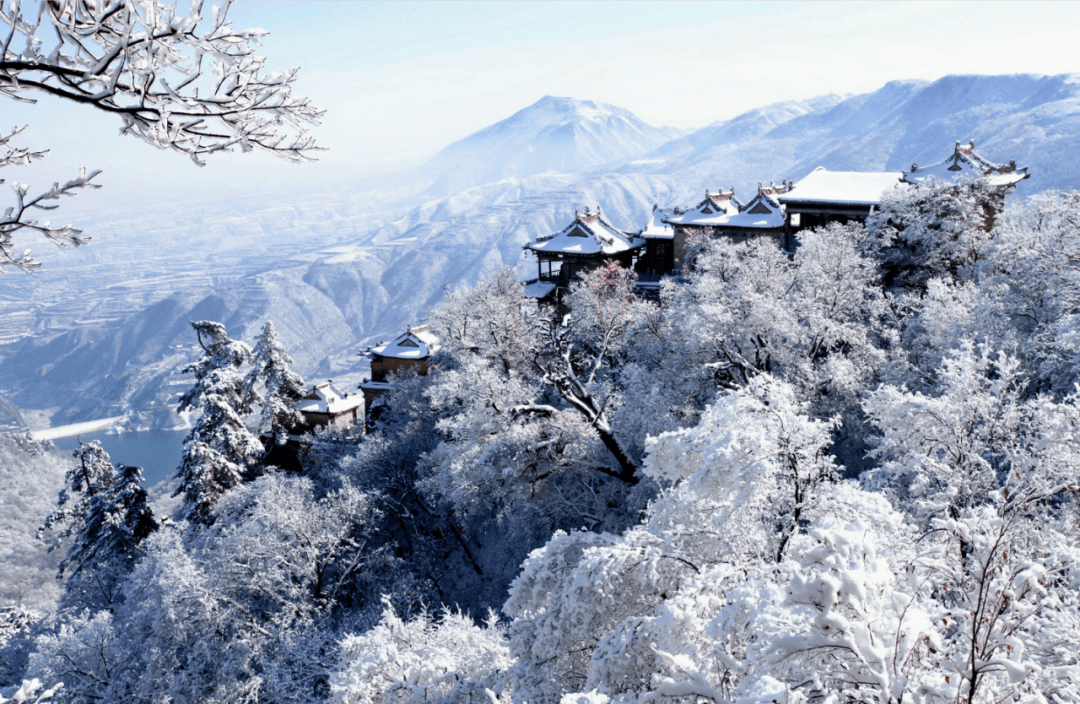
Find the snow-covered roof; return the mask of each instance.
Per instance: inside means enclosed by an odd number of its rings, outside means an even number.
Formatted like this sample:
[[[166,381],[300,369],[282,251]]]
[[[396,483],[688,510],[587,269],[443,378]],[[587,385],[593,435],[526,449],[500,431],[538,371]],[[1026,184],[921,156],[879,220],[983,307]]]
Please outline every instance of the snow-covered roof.
[[[819,166],[802,180],[794,184],[791,191],[777,197],[782,204],[819,203],[829,203],[874,206],[880,203],[883,193],[896,186],[903,178],[903,172],[865,172],[831,171]]]
[[[390,342],[381,342],[370,351],[377,355],[402,359],[424,359],[435,353],[439,347],[438,338],[429,331],[425,325],[416,327],[409,326],[407,331]]]
[[[595,211],[587,207],[584,214],[575,211],[575,220],[561,231],[526,244],[525,248],[540,253],[558,253],[584,255],[597,254],[612,255],[638,248],[644,245],[644,239],[614,227],[602,214],[598,205]]]
[[[661,209],[654,204],[653,209],[646,224],[638,236],[645,239],[673,239],[674,235],[674,228],[666,221],[674,215],[674,211],[670,209]]]
[[[541,281],[537,281],[527,284],[524,288],[524,295],[532,298],[541,299],[549,295],[556,287],[555,282]]]
[[[332,380],[321,383],[316,383],[308,394],[294,405],[295,409],[302,412],[336,415],[349,411],[360,406],[363,401],[362,396],[343,393],[333,385]]]
[[[759,193],[738,212],[720,223],[718,227],[733,227],[749,229],[778,229],[785,225],[786,214],[776,195],[767,189],[759,189]]]
[[[982,157],[974,151],[975,143],[972,139],[967,146],[956,141],[953,155],[942,161],[926,166],[920,166],[913,164],[910,170],[904,174],[904,180],[909,183],[918,184],[932,178],[947,182],[968,178],[985,178],[991,185],[998,186],[1013,185],[1030,176],[1027,172],[1027,167],[1017,168],[1014,161],[1006,165],[996,164]]]
[[[721,190],[716,193],[711,193],[706,189],[706,198],[693,208],[683,211],[677,211],[665,221],[675,225],[715,226],[726,217],[737,214],[741,208],[741,204],[734,196],[734,188],[727,192]]]

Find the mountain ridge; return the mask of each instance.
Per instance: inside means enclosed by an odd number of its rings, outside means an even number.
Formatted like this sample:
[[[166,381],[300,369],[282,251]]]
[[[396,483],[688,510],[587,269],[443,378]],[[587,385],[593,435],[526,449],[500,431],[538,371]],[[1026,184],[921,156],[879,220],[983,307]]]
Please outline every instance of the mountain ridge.
[[[593,164],[626,145],[618,138],[571,170],[528,173],[536,164],[504,158],[488,180],[441,196],[418,184],[409,196],[402,187],[385,196],[353,192],[300,194],[302,206],[251,198],[243,205],[228,204],[176,216],[166,240],[145,244],[136,218],[124,223],[125,237],[116,252],[92,252],[104,261],[150,260],[131,282],[121,278],[128,266],[76,267],[67,274],[35,276],[33,293],[0,305],[0,315],[36,332],[0,349],[5,368],[0,388],[17,405],[51,414],[54,423],[88,420],[127,404],[145,426],[168,427],[183,423],[167,407],[179,380],[178,369],[195,354],[186,321],[197,315],[218,314],[235,336],[249,338],[262,319],[273,319],[302,372],[351,383],[365,372],[357,350],[416,321],[441,298],[443,287],[474,283],[498,266],[517,265],[525,278],[536,271],[522,256],[522,244],[569,223],[575,207],[599,204],[617,227],[634,231],[644,224],[653,204],[687,206],[701,199],[701,189],[736,186],[738,193],[752,193],[758,180],[800,179],[820,164],[830,169],[898,170],[945,159],[955,140],[975,139],[980,153],[993,160],[1029,167],[1033,175],[1017,188],[1017,199],[1049,188],[1080,189],[1080,149],[1080,74],[950,77],[932,81],[894,81],[871,93],[773,103],[687,134],[680,133],[645,152]],[[600,139],[609,115],[620,131],[629,119],[611,105],[551,98],[548,117],[567,109],[574,120],[536,119],[532,135],[558,141],[560,129],[573,133],[594,110],[584,141]],[[154,278],[150,269],[183,265],[193,246],[209,270]],[[105,297],[131,297],[122,319]],[[482,160],[492,141],[485,136],[470,157],[472,164]],[[116,232],[117,216],[104,216],[97,228]],[[165,306],[150,308],[173,295],[179,298]],[[572,151],[547,155],[553,163]],[[70,301],[70,290],[80,291],[79,301]],[[509,135],[521,126],[502,125]]]

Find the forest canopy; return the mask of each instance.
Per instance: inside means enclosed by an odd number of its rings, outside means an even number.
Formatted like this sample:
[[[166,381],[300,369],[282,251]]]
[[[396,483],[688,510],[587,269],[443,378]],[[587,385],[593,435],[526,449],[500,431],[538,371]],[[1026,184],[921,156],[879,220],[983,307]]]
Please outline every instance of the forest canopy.
[[[869,220],[803,232],[793,254],[769,242],[712,240],[654,302],[635,295],[633,273],[610,264],[577,278],[558,307],[531,304],[512,269],[446,293],[427,321],[442,343],[426,374],[398,373],[369,432],[325,430],[309,437],[298,469],[280,469],[265,459],[293,421],[282,410],[299,384],[270,325],[252,349],[212,321],[192,323],[206,354],[189,369],[198,381],[183,402],[202,413],[185,450],[180,506],[173,515],[149,515],[137,472],[112,466],[91,448],[73,462],[52,528],[62,574],[59,607],[0,611],[0,638],[9,686],[35,680],[63,702],[661,702],[1060,702],[1080,700],[1080,617],[1078,327],[1080,194],[1048,191],[987,220],[973,216],[987,195],[979,183],[927,183],[888,200]],[[262,422],[265,442],[243,435],[248,416]]]

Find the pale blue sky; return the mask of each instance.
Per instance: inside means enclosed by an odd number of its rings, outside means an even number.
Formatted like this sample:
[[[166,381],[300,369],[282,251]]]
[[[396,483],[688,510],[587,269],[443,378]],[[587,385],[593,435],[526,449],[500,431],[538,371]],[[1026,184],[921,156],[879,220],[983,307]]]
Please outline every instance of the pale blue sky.
[[[230,155],[199,169],[178,154],[159,152],[132,139],[118,137],[115,118],[47,99],[30,108],[3,100],[0,124],[31,123],[30,142],[53,148],[43,167],[3,176],[32,183],[64,179],[81,164],[103,169],[101,203],[132,197],[167,197],[216,189],[253,189],[305,181],[353,178],[418,165],[446,145],[503,118],[549,94],[608,102],[631,110],[651,124],[694,128],[767,103],[831,93],[873,91],[892,79],[933,79],[952,73],[1060,73],[1080,70],[1076,47],[1080,26],[1080,3],[735,3],[584,2],[514,3],[239,2],[229,13],[236,27],[261,26],[272,33],[263,43],[268,69],[303,66],[297,88],[329,112],[315,135],[328,150],[317,164],[289,165],[266,155]]]

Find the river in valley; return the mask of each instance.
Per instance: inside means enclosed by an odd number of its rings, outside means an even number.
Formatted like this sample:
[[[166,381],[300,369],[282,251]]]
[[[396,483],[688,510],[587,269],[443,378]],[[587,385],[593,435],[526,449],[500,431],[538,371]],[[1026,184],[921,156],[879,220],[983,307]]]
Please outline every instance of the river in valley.
[[[69,453],[77,447],[80,441],[98,440],[103,448],[115,463],[142,467],[147,489],[171,478],[175,473],[180,461],[183,440],[189,434],[190,429],[179,430],[151,430],[111,434],[105,431],[83,434],[76,437],[59,438],[52,441],[59,449]]]

